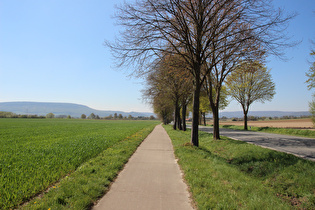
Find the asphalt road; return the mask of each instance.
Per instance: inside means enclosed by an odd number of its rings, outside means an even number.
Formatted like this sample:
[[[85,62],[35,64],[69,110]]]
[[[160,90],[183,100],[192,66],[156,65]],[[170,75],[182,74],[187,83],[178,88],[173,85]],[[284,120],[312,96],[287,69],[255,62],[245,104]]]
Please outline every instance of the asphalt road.
[[[315,161],[315,139],[311,138],[307,138],[275,134],[265,133],[261,132],[245,131],[236,130],[220,128],[220,136],[226,136],[233,139],[243,141],[254,144],[271,149],[292,154],[310,160]],[[199,126],[199,130],[211,133],[213,133],[213,128],[211,127]]]

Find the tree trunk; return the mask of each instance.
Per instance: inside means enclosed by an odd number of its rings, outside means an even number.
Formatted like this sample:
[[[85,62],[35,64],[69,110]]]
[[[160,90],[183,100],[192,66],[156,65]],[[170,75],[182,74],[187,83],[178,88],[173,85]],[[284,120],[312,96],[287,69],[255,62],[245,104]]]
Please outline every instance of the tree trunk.
[[[186,132],[186,117],[187,107],[188,106],[184,105],[182,107],[182,122],[183,128],[182,126],[184,132],[185,130]]]
[[[175,112],[174,116],[174,120],[173,129],[176,130],[177,129],[178,121],[178,114],[179,116],[178,107],[178,100],[176,100],[174,106]]]
[[[177,126],[179,130],[182,130],[182,126],[180,112],[180,108],[178,105],[177,110],[178,115],[177,118],[178,116],[177,122]]]
[[[247,117],[248,111],[244,110],[243,109],[244,115],[244,130],[248,130],[248,115]]]
[[[203,112],[204,126],[206,126],[206,112]]]
[[[213,115],[213,138],[214,140],[218,140],[220,139],[219,128],[219,110],[217,106],[213,106],[215,107],[212,107]]]
[[[193,116],[192,123],[191,138],[191,142],[193,145],[198,147],[199,146],[198,129],[199,125],[198,127],[199,119],[199,114],[200,96],[200,85],[198,80],[197,79],[194,92],[193,101],[193,113],[192,111]]]

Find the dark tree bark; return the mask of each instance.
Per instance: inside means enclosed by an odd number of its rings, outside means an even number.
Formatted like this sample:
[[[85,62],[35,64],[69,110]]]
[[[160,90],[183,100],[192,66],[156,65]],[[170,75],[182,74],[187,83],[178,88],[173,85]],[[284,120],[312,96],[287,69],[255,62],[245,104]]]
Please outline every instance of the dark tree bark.
[[[198,147],[199,145],[198,128],[199,130],[199,116],[200,94],[200,90],[201,88],[199,83],[197,81],[196,86],[194,91],[193,100],[193,113],[192,125],[191,138],[191,142],[193,145]]]
[[[182,122],[183,128],[182,126],[184,132],[185,131],[187,130],[186,125],[186,117],[187,109],[187,105],[183,103],[182,108]]]
[[[183,130],[182,125],[182,120],[180,114],[180,107],[178,107],[178,128],[179,130]]]
[[[247,106],[242,105],[244,117],[244,130],[248,130],[248,115],[249,105]]]
[[[178,107],[178,100],[176,100],[174,106],[174,113],[175,111],[174,118],[174,122],[173,129],[176,130],[179,122],[178,119],[179,121],[179,115],[180,115]]]
[[[248,130],[248,119],[247,112],[246,114],[244,110],[244,130]]]
[[[218,109],[214,108],[216,109],[213,109],[213,139],[218,140],[220,139],[219,122],[219,113]]]

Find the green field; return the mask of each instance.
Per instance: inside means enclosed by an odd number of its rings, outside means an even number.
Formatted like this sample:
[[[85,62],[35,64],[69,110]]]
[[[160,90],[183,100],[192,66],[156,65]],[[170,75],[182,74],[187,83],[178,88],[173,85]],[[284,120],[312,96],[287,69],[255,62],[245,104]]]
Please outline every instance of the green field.
[[[73,173],[79,167],[84,163],[97,156],[105,150],[110,148],[128,138],[139,131],[147,127],[151,127],[158,123],[155,121],[114,121],[92,120],[40,119],[0,119],[0,209],[9,209],[27,201],[31,198],[44,191],[62,178]]]

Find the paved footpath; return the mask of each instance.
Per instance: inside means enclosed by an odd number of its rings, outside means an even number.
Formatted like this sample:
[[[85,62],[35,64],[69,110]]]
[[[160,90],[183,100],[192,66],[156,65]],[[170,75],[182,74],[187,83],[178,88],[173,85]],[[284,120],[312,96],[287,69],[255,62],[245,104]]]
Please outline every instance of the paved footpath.
[[[187,186],[183,181],[180,169],[175,159],[173,147],[170,138],[162,126],[158,124],[152,132],[143,142],[138,148],[125,167],[120,173],[108,192],[98,203],[93,209],[98,210],[102,209],[111,210],[160,210],[164,209],[171,210],[178,210],[193,209],[189,197]]]

